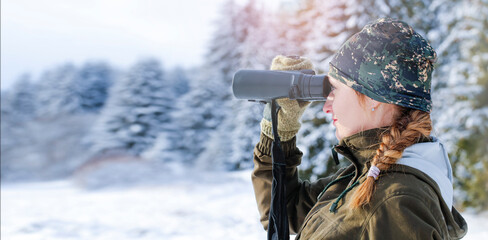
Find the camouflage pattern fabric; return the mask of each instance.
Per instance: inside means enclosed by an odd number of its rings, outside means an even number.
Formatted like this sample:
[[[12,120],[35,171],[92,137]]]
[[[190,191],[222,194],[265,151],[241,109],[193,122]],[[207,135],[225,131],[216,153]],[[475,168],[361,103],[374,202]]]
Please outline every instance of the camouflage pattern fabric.
[[[381,18],[367,25],[360,31],[347,40],[333,58],[330,63],[329,75],[333,77],[359,92],[377,101],[395,104],[405,107],[417,109],[427,112],[431,112],[432,104],[430,92],[431,86],[431,77],[436,56],[435,51],[425,39],[404,22],[387,18]]]

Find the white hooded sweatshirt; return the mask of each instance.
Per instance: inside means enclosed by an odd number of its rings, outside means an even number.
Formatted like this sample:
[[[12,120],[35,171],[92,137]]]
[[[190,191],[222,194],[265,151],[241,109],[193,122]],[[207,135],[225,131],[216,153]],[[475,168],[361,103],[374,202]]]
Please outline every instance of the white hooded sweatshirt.
[[[433,142],[418,143],[406,148],[403,152],[402,157],[395,163],[418,169],[434,180],[437,184],[441,192],[442,197],[447,206],[452,209],[453,199],[452,169],[446,150],[440,141],[433,136]]]

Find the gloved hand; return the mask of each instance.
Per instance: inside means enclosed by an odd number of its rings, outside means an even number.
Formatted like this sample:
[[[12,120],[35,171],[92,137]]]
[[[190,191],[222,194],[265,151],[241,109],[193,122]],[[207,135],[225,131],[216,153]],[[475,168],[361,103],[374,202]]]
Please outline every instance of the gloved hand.
[[[287,141],[293,138],[297,133],[301,126],[299,121],[303,113],[310,102],[299,101],[287,99],[278,99],[277,102],[280,107],[278,114],[278,132],[281,141]],[[278,55],[273,59],[270,70],[288,71],[295,70],[314,69],[311,61],[305,58],[296,56],[286,56]],[[265,108],[263,114],[263,118],[261,122],[261,132],[268,137],[273,139],[271,116],[271,105],[269,102]]]

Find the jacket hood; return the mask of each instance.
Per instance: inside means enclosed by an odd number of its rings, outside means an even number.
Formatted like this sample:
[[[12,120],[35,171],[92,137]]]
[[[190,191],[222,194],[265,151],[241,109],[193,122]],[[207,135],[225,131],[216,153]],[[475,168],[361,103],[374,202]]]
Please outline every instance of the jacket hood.
[[[434,180],[441,192],[442,198],[448,207],[452,210],[453,199],[452,170],[447,153],[443,145],[434,137],[432,137],[433,142],[428,142],[418,143],[408,147],[403,151],[402,158],[397,161],[396,164],[406,165],[416,169],[424,173]]]
[[[446,150],[440,141],[432,136],[432,142],[427,142],[417,143],[405,149],[401,158],[396,162],[396,166],[406,166],[411,168],[402,168],[394,167],[388,171],[398,171],[414,175],[433,187],[440,199],[442,198],[441,207],[449,232],[451,239],[461,239],[467,232],[467,224],[462,216],[453,206],[453,199],[452,170]]]

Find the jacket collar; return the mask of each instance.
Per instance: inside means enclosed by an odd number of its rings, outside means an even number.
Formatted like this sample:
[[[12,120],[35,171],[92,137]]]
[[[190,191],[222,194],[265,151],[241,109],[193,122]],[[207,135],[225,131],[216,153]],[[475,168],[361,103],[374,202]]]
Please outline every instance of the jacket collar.
[[[366,130],[344,138],[334,148],[334,150],[344,156],[354,164],[359,172],[361,172],[364,165],[370,161],[374,156],[379,146],[380,142],[380,137],[383,132],[387,131],[387,128],[376,128],[374,129]]]

